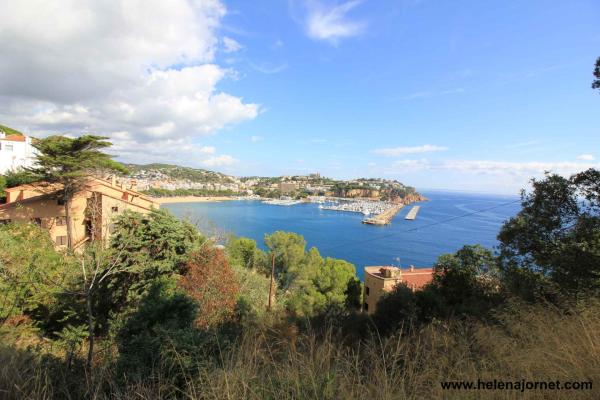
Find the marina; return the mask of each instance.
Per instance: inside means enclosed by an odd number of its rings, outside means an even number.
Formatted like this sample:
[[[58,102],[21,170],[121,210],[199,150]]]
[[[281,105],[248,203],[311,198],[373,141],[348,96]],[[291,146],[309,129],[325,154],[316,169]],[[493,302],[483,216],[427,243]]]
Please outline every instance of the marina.
[[[420,210],[420,206],[413,206],[406,216],[405,219],[408,220],[415,220],[418,212]]]
[[[390,224],[393,217],[405,206],[401,204],[393,205],[393,206],[381,213],[373,217],[364,219],[362,222],[365,224],[376,225],[386,225]]]

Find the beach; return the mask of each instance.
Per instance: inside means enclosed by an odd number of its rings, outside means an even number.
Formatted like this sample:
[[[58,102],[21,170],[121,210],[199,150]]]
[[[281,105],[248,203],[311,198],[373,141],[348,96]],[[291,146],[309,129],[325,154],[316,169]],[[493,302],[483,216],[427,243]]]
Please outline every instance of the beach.
[[[172,197],[149,197],[154,201],[159,204],[189,203],[192,202],[217,202],[233,200],[235,199],[234,197],[220,196],[174,196]]]

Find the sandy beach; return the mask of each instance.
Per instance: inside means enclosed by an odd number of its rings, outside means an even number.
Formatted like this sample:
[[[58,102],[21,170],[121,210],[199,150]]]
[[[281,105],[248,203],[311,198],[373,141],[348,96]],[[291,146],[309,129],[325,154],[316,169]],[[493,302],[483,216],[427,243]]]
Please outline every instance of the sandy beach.
[[[149,197],[154,201],[159,204],[183,203],[192,202],[218,202],[223,201],[234,200],[234,197],[218,196],[175,196],[173,197]]]

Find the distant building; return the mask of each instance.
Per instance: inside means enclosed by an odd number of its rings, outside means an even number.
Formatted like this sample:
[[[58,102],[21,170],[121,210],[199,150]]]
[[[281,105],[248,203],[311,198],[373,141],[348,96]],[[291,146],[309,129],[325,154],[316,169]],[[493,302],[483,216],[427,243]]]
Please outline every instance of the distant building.
[[[299,186],[296,182],[280,182],[278,187],[279,191],[283,194],[287,194],[292,193],[297,190],[298,190]]]
[[[418,290],[433,281],[434,268],[416,268],[412,266],[406,269],[390,266],[369,266],[364,268],[364,299],[363,310],[371,314],[375,312],[377,303],[382,296],[387,292],[391,291],[397,284],[405,284],[414,291]]]
[[[8,135],[0,129],[0,174],[4,174],[10,171],[14,171],[24,167],[28,167],[32,166],[35,159],[36,150],[32,145],[32,138],[27,136],[17,135]]]
[[[114,231],[113,218],[124,211],[129,210],[145,214],[160,206],[134,189],[136,188],[122,184],[118,185],[113,178],[111,182],[95,178],[89,178],[82,190],[74,195],[69,209],[73,242],[73,247],[76,248],[89,241],[94,240],[106,241]],[[44,183],[36,183],[5,189],[7,196],[7,202],[0,205],[0,223],[21,222],[29,222],[37,224],[43,228],[48,230],[57,248],[67,248],[67,233],[65,209],[59,195],[61,186]]]

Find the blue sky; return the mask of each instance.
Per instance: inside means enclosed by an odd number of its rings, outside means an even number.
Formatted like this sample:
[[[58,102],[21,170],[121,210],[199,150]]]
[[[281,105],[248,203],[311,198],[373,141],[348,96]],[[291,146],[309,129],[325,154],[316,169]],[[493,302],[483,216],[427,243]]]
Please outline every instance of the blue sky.
[[[600,56],[600,3],[596,1],[460,1],[444,2],[423,0],[389,1],[262,0],[202,1],[193,6],[182,0],[161,10],[154,28],[152,15],[147,16],[148,26],[123,31],[123,38],[135,31],[133,46],[111,55],[100,79],[93,66],[79,72],[77,63],[65,81],[89,74],[96,83],[80,82],[90,96],[67,93],[58,98],[50,85],[47,92],[30,88],[31,77],[18,86],[17,67],[7,60],[0,68],[8,78],[0,86],[8,94],[0,99],[0,119],[32,133],[102,131],[114,139],[120,159],[139,162],[162,161],[214,169],[239,175],[275,175],[317,172],[337,178],[368,177],[394,178],[418,187],[516,193],[530,178],[550,169],[564,175],[597,165],[600,157],[600,94],[590,89],[594,60]],[[43,51],[58,43],[72,49],[85,42],[85,27],[77,25],[54,42],[38,44]],[[69,61],[62,59],[54,72],[46,58],[40,61],[32,54],[27,63],[44,70],[46,79],[67,68]],[[15,26],[12,37],[33,40]],[[89,33],[89,38],[108,37],[112,34],[97,31]],[[92,10],[99,20],[114,18]],[[127,62],[117,63],[121,54],[130,54]],[[140,50],[140,36],[151,50]],[[178,27],[161,33],[161,25]],[[151,85],[138,83],[149,76]],[[143,64],[146,76],[137,76]],[[178,40],[165,42],[170,35]]]
[[[362,26],[354,34],[346,37],[314,38],[308,34],[306,24],[308,10],[299,2],[255,1],[227,2],[230,13],[224,20],[224,31],[245,47],[234,55],[222,55],[240,74],[240,79],[223,85],[227,90],[259,103],[265,110],[256,118],[210,140],[246,162],[247,171],[252,174],[301,173],[318,170],[332,176],[343,177],[384,175],[401,179],[418,186],[494,190],[494,175],[486,171],[470,174],[463,171],[468,165],[451,169],[420,168],[407,162],[477,161],[558,163],[575,162],[583,154],[600,157],[599,95],[590,89],[593,62],[600,54],[600,3],[592,1],[561,2],[507,1],[492,5],[488,2],[375,1],[353,2],[354,7],[339,17],[338,23]],[[383,148],[419,147],[427,144],[447,150],[385,157],[372,151]],[[509,192],[524,181],[501,178]],[[248,142],[251,135],[264,139],[258,142]],[[454,181],[468,178],[472,183]]]

